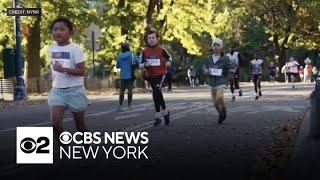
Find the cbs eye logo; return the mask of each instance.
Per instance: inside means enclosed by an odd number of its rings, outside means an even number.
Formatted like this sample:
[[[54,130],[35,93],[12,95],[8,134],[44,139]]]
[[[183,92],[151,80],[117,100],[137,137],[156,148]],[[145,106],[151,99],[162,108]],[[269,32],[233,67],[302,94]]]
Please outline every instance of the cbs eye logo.
[[[22,152],[27,153],[27,154],[32,153],[36,150],[36,153],[49,153],[49,150],[44,148],[48,147],[50,143],[49,138],[45,137],[42,136],[37,139],[37,141],[36,141],[30,137],[25,138],[21,141],[20,146]]]
[[[17,132],[16,136],[17,136],[16,143],[17,159],[16,157],[17,163],[18,164],[52,164],[53,162],[53,128],[51,127],[17,127]]]
[[[62,132],[59,137],[60,142],[63,144],[69,144],[72,140],[72,135],[68,132]]]

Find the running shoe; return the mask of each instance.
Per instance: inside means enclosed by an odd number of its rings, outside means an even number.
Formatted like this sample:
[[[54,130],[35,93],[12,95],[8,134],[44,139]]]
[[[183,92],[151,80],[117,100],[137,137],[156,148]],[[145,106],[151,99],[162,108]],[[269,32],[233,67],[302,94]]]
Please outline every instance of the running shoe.
[[[166,124],[168,126],[170,122],[170,113],[169,110],[167,115],[164,115],[165,122],[165,126]]]
[[[162,121],[161,120],[160,118],[156,118],[154,124],[154,126],[156,126],[160,125]]]
[[[221,113],[219,113],[219,118],[218,123],[221,124],[222,124],[225,119],[226,119],[227,115],[227,113],[225,109],[224,110],[223,109]]]
[[[117,109],[118,112],[122,112],[123,110],[123,109],[122,105],[119,105]]]

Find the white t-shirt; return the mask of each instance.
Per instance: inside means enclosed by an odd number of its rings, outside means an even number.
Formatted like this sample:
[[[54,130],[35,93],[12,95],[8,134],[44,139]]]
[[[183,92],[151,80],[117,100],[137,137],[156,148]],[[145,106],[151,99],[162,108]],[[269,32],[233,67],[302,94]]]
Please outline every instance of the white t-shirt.
[[[84,85],[84,78],[83,76],[79,76],[71,75],[59,72],[53,70],[53,64],[56,62],[61,63],[64,68],[68,68],[73,69],[77,66],[75,65],[85,61],[84,54],[84,53],[80,46],[72,42],[71,41],[68,45],[64,46],[59,46],[55,43],[49,47],[50,63],[51,68],[52,72],[52,87],[57,88],[67,88],[76,86],[80,86]]]
[[[255,59],[251,61],[252,67],[252,73],[255,74],[262,74],[262,68],[263,60],[260,59],[256,60]]]
[[[293,62],[289,62],[288,65],[290,72],[291,73],[298,73],[299,72],[298,69],[299,65],[300,66],[298,62],[296,61],[291,61]]]
[[[212,58],[214,62],[215,64],[221,56],[218,56],[212,55]]]
[[[231,56],[231,53],[228,53],[227,56],[228,56],[230,60],[233,64],[238,66],[239,64],[239,52],[234,52]]]

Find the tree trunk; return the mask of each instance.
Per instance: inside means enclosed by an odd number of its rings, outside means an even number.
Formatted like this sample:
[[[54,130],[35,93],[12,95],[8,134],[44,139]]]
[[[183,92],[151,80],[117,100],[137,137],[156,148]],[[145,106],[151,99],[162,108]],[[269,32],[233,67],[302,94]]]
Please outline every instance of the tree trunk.
[[[39,81],[40,75],[41,66],[40,57],[40,24],[41,18],[39,15],[36,20],[33,26],[34,27],[30,27],[29,32],[30,36],[27,36],[26,53],[26,60],[28,64],[27,77],[28,86],[30,91],[40,93],[40,85]]]
[[[151,29],[152,19],[153,21],[152,16],[156,6],[159,2],[159,0],[149,0],[148,9],[147,8],[146,19],[145,28],[146,31]]]

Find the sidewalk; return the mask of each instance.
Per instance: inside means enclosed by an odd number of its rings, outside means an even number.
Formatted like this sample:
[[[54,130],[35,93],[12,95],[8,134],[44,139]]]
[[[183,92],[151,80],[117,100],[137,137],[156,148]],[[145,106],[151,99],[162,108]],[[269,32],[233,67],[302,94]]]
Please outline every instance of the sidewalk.
[[[3,109],[13,108],[20,107],[35,105],[37,105],[46,104],[47,102],[48,93],[44,93],[38,94],[30,93],[29,95],[28,93],[28,98],[25,100],[13,101],[15,100],[0,100],[0,111]],[[110,96],[114,95],[118,95],[119,90],[117,89],[111,89],[109,90],[103,90],[91,91],[87,91],[87,95],[89,99],[95,99],[99,97]],[[136,93],[143,93],[143,92],[142,88],[134,88],[133,92]]]
[[[310,111],[308,111],[303,122],[302,122],[295,147],[295,149],[289,161],[285,176],[285,179],[290,180],[295,179],[318,180],[320,179],[320,175],[319,171],[320,167],[320,139],[316,140],[309,137],[310,121]]]

